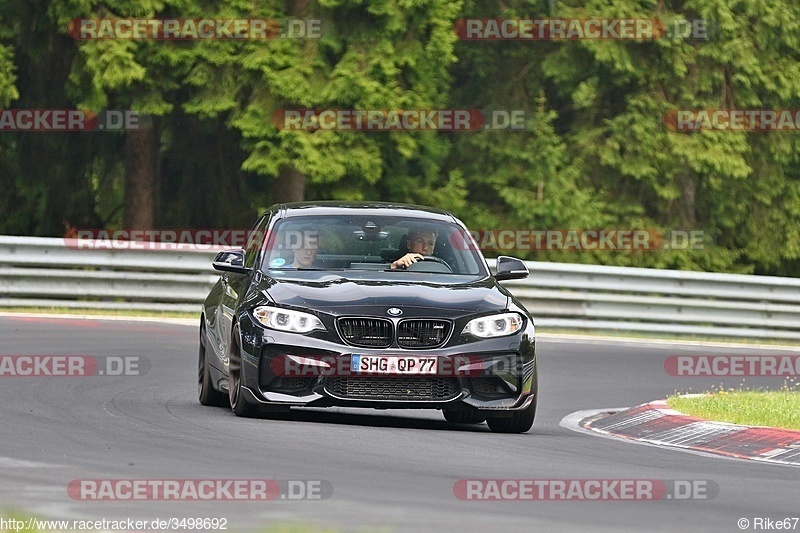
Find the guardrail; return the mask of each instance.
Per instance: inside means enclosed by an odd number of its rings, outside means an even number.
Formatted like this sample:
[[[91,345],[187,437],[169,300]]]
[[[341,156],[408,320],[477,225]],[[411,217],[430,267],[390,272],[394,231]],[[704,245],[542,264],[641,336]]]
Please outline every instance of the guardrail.
[[[79,248],[78,241],[64,239],[0,236],[0,307],[23,306],[43,306],[50,307],[157,310],[199,313],[200,304],[218,277],[210,264],[217,250],[166,250]]]
[[[503,282],[526,306],[535,318],[538,327],[547,329],[616,330],[656,333],[767,339],[800,339],[800,279],[556,263],[527,262],[531,274],[527,279]],[[0,236],[0,307],[19,306],[156,310],[199,312],[199,305],[218,276],[209,264],[217,250],[198,251],[194,250],[78,249],[74,242],[62,239]]]

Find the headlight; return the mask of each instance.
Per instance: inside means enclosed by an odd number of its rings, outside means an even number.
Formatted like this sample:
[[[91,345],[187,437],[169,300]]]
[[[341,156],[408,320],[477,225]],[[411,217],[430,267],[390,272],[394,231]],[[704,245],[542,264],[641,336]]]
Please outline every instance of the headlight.
[[[315,316],[307,313],[291,310],[267,306],[261,306],[254,309],[253,313],[256,319],[263,325],[268,328],[283,331],[299,333],[307,333],[317,329],[326,330],[321,321]]]
[[[514,313],[503,313],[494,315],[477,318],[470,321],[463,330],[461,334],[469,334],[481,338],[498,337],[512,335],[521,329],[524,321],[521,315]]]

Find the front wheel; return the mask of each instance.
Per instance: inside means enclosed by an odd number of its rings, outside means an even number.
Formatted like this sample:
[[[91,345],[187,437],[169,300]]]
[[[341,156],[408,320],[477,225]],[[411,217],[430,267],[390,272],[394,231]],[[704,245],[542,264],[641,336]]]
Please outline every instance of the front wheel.
[[[497,418],[488,418],[487,423],[491,431],[499,433],[523,433],[531,429],[533,424],[536,412],[538,392],[531,404],[525,409],[518,412],[514,412],[511,417]]]
[[[242,367],[240,346],[239,342],[240,334],[238,325],[235,325],[231,335],[229,362],[228,383],[229,393],[229,401],[231,409],[236,416],[245,417],[254,417],[258,415],[258,409],[254,406],[248,403],[242,392],[242,386],[241,371]]]

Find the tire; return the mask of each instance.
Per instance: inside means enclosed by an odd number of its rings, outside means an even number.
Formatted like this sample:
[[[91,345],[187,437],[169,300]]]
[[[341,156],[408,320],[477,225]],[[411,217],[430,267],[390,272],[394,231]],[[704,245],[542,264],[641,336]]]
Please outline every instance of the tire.
[[[524,433],[531,429],[535,418],[538,396],[538,391],[531,405],[522,411],[514,412],[511,417],[497,418],[488,418],[487,423],[491,431],[498,433]]]
[[[478,424],[483,423],[486,419],[485,415],[477,411],[471,411],[443,410],[444,417],[449,423],[468,424]]]
[[[229,392],[229,401],[232,412],[237,416],[244,417],[256,417],[259,413],[258,408],[248,403],[242,392],[241,367],[241,355],[239,345],[240,334],[238,325],[235,325],[231,335],[228,378]]]
[[[214,388],[211,379],[206,353],[206,346],[205,329],[201,328],[200,333],[198,371],[198,399],[201,404],[207,406],[228,406],[228,396]]]

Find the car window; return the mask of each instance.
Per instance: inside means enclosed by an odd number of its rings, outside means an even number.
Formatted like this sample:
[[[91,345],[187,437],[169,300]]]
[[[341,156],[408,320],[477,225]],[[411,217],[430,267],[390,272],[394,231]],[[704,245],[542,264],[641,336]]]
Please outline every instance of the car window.
[[[419,263],[408,271],[473,275],[484,275],[483,260],[469,235],[458,224],[401,217],[327,216],[323,217],[292,217],[281,220],[272,228],[264,243],[265,253],[262,269],[269,270],[304,269],[325,270],[362,270],[385,271],[392,262],[409,252],[409,241],[431,245],[433,259]]]

